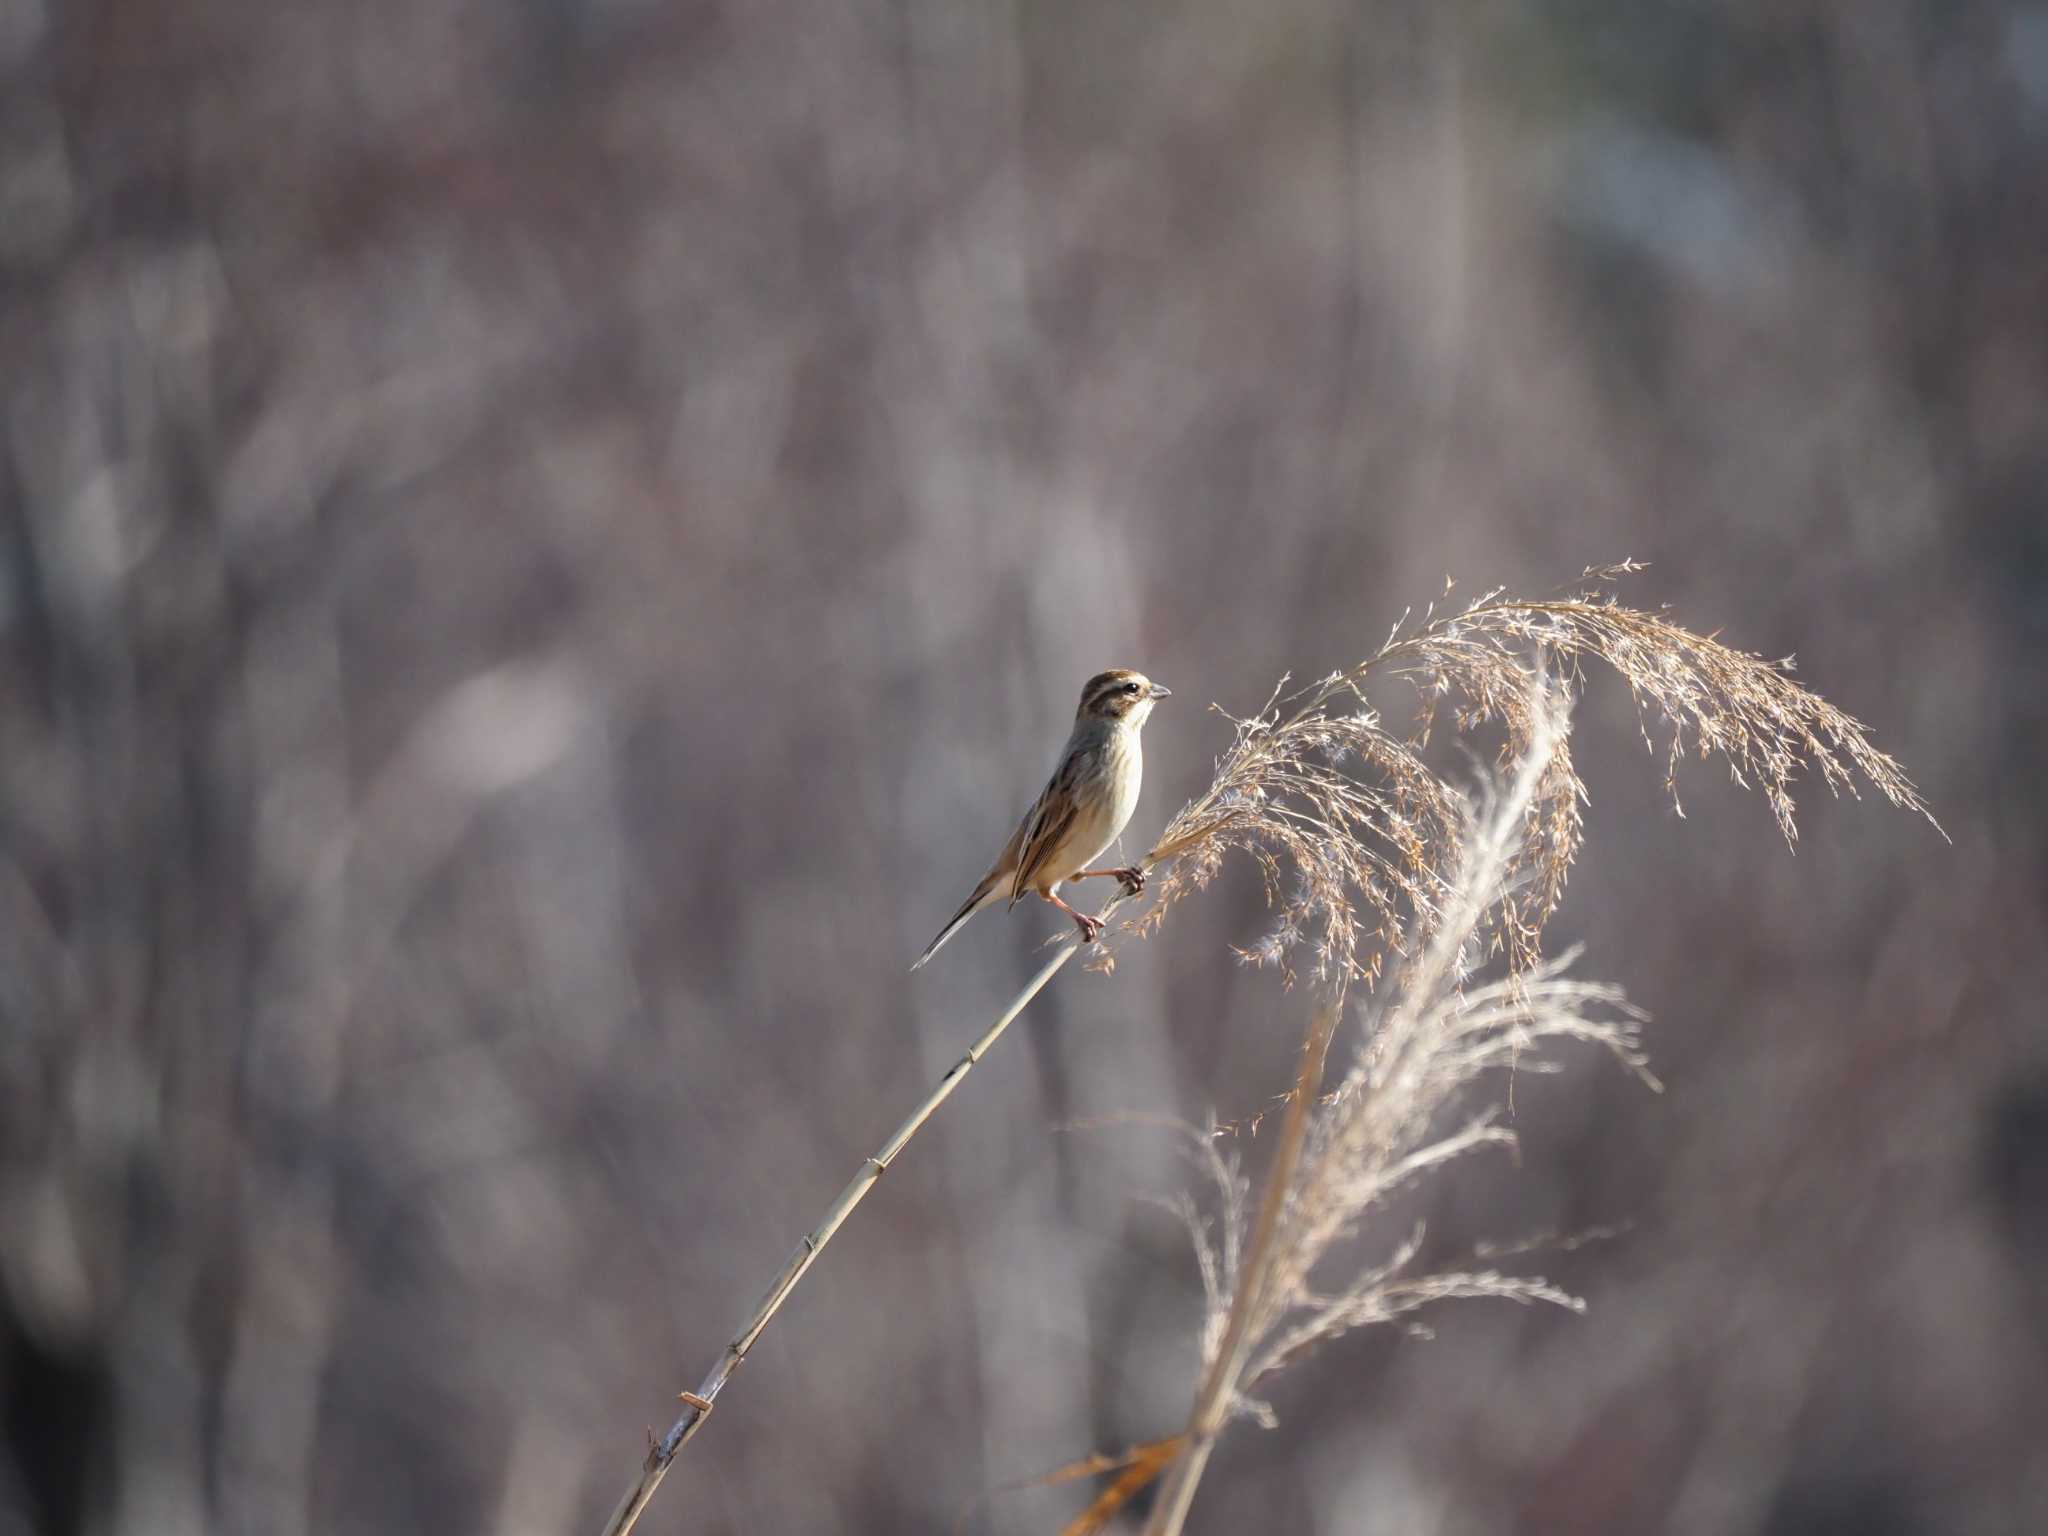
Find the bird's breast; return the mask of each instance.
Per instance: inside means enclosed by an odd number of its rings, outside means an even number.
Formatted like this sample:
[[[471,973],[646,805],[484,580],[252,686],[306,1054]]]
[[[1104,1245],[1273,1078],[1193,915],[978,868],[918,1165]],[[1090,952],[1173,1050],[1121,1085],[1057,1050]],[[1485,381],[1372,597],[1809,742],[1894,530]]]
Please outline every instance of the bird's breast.
[[[1141,787],[1142,771],[1142,749],[1136,731],[1120,730],[1113,736],[1109,749],[1109,819],[1111,823],[1108,838],[1113,839],[1122,832],[1135,810]]]
[[[1066,875],[1092,864],[1121,834],[1135,810],[1142,779],[1142,754],[1135,731],[1113,730],[1102,744],[1103,772],[1094,793],[1084,796],[1062,862]]]

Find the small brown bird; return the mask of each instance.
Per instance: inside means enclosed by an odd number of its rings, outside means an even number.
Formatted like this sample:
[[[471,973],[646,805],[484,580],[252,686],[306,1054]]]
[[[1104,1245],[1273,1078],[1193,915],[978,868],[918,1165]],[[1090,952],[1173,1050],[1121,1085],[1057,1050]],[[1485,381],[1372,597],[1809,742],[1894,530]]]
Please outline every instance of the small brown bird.
[[[1097,674],[1083,687],[1075,723],[1058,768],[973,893],[910,969],[920,968],[972,915],[1002,899],[1012,906],[1027,892],[1034,892],[1073,917],[1086,944],[1100,937],[1101,921],[1073,908],[1057,894],[1065,880],[1113,875],[1134,892],[1143,886],[1143,872],[1137,868],[1085,868],[1117,839],[1134,811],[1143,778],[1140,731],[1158,699],[1170,696],[1170,690],[1131,670],[1117,669]]]

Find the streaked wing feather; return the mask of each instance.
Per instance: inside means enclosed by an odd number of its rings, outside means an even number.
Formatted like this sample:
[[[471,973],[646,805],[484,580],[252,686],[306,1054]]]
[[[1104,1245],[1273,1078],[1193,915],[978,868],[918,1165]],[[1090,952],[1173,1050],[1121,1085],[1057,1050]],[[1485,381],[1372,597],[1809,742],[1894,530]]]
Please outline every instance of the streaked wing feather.
[[[1072,792],[1079,755],[1070,755],[1061,765],[1027,816],[1022,845],[1015,866],[1009,900],[1012,906],[1028,890],[1046,858],[1058,846],[1075,819],[1079,802]]]

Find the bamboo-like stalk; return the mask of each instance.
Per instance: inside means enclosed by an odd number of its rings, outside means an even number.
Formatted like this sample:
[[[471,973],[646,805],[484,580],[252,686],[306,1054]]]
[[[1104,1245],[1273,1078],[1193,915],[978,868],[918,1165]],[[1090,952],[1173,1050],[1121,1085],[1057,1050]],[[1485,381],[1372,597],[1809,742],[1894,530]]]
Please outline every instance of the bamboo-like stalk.
[[[696,1391],[680,1393],[684,1411],[649,1451],[633,1482],[605,1525],[602,1536],[628,1536],[682,1448],[698,1432],[735,1371],[835,1233],[920,1130],[1031,1001],[1080,948],[1078,935],[1070,935],[984,1032],[841,1190],[816,1226],[804,1235]],[[1130,895],[1119,890],[1096,914],[1104,922]]]
[[[1304,1040],[1301,1060],[1250,1241],[1241,1262],[1235,1298],[1221,1340],[1200,1385],[1182,1443],[1145,1528],[1146,1536],[1179,1536],[1207,1462],[1234,1403],[1249,1354],[1257,1336],[1270,1275],[1270,1259],[1279,1232],[1287,1197],[1305,1140],[1310,1114],[1320,1092],[1328,1052],[1342,1009],[1341,992],[1333,987],[1317,1005]]]

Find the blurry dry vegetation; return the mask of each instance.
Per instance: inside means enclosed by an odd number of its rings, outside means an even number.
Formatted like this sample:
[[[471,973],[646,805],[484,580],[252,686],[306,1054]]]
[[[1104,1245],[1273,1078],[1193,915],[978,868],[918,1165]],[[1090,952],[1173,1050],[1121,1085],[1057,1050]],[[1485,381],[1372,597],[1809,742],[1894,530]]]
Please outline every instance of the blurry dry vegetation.
[[[1612,551],[1654,558],[1631,597],[1784,655],[1915,770],[1955,841],[1807,794],[1793,860],[1752,801],[1691,772],[1682,823],[1638,762],[1626,693],[1589,693],[1573,735],[1601,823],[1550,937],[1654,1007],[1661,1097],[1597,1071],[1517,1082],[1518,1169],[1461,1162],[1436,1184],[1430,1243],[1632,1226],[1544,1269],[1598,1318],[1472,1306],[1427,1347],[1382,1332],[1315,1356],[1274,1388],[1287,1433],[1221,1443],[1193,1530],[2022,1533],[2048,1508],[2048,808],[2048,262],[2048,7],[1971,1],[1748,4],[851,6],[0,1],[0,1532],[551,1531],[595,1526],[642,1428],[917,1082],[949,1062],[1049,931],[1021,913],[963,936],[913,985],[903,968],[1043,777],[1081,677],[1134,664],[1177,689],[1152,726],[1134,850],[1206,783],[1228,729],[1182,702],[1254,710],[1278,669],[1344,666],[1447,572],[1539,592]],[[1271,931],[1255,871],[1220,884],[1102,978],[1071,971],[834,1248],[643,1530],[931,1530],[991,1488],[1184,1417],[1204,1302],[1178,1222],[1130,1197],[1181,1179],[1164,1139],[1051,1133],[1111,1113],[1252,1116],[1291,1078],[1303,1000],[1231,955]],[[981,1504],[986,1529],[1046,1531],[1086,1500],[1066,1487]]]

